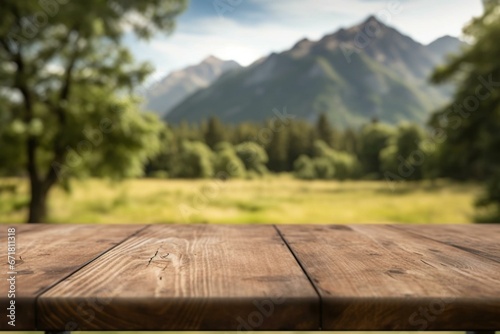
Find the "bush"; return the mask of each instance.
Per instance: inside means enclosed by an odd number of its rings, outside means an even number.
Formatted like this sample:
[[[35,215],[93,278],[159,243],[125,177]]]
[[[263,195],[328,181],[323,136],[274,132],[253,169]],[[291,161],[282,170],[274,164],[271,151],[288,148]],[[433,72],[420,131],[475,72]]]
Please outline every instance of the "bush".
[[[314,154],[316,159],[323,158],[327,159],[333,170],[334,175],[331,177],[339,180],[343,180],[359,176],[360,166],[359,162],[356,157],[348,153],[335,150],[331,148],[322,141],[316,141],[314,145]],[[323,165],[327,163],[321,160],[318,164]],[[329,175],[329,171],[324,170],[325,175]],[[327,167],[318,167],[323,169]],[[321,175],[316,175],[319,177]]]
[[[314,159],[313,162],[315,173],[317,178],[326,180],[329,179],[333,179],[335,175],[335,169],[331,160],[326,157],[320,157]]]
[[[294,174],[297,178],[307,180],[311,180],[316,178],[316,173],[315,166],[312,161],[309,157],[305,155],[301,155],[294,163]]]
[[[245,166],[241,160],[236,153],[233,146],[228,143],[220,143],[216,145],[215,168],[215,174],[217,177],[226,178],[228,177],[239,178],[245,177],[246,173]]]
[[[237,155],[243,163],[247,171],[255,173],[259,175],[263,175],[268,173],[266,165],[268,161],[268,157],[266,152],[264,148],[258,144],[254,142],[245,142],[236,146],[235,149]]]
[[[175,176],[183,178],[205,178],[212,177],[214,174],[213,162],[214,164],[214,155],[208,146],[201,142],[197,141],[191,142],[187,141],[182,143],[178,162],[177,164]]]

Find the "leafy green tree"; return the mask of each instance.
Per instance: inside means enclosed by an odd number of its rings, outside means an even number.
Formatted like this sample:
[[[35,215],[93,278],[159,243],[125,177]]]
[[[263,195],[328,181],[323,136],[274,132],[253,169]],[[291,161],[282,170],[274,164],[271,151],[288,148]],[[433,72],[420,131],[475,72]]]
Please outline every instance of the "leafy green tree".
[[[191,142],[187,141],[182,143],[178,161],[176,161],[176,166],[174,176],[182,178],[208,178],[214,176],[214,163],[215,159],[214,154],[207,145],[200,141]]]
[[[333,177],[340,180],[344,180],[350,178],[356,177],[359,173],[359,163],[356,157],[352,155],[345,152],[341,152],[330,148],[327,144],[322,141],[316,141],[314,145],[315,157],[318,158],[325,158],[329,163],[332,167],[333,173],[334,173]],[[325,164],[322,161],[321,164]]]
[[[394,134],[394,130],[388,126],[377,122],[373,122],[362,129],[360,136],[360,150],[359,157],[363,170],[364,174],[374,178],[380,178],[382,175],[380,157],[381,151],[388,146],[389,140]]]
[[[208,121],[207,128],[204,134],[205,143],[213,150],[217,144],[226,140],[227,136],[226,135],[224,126],[217,117],[210,117]]]
[[[239,144],[245,142],[251,141],[255,141],[258,135],[259,130],[255,124],[250,122],[244,122],[237,125],[234,131],[232,141],[233,144]]]
[[[172,129],[165,125],[162,130],[159,137],[160,143],[160,148],[158,153],[154,157],[150,159],[145,169],[147,175],[157,177],[166,178],[166,176],[172,174],[175,168],[175,160],[179,153],[179,146],[177,142],[174,137]]]
[[[347,152],[357,156],[359,153],[359,145],[360,147],[359,139],[359,135],[356,131],[351,128],[349,128],[344,131],[342,135],[342,139],[340,141],[339,149]]]
[[[268,165],[269,169],[274,172],[282,172],[287,170],[288,164],[288,136],[286,128],[282,128],[278,131],[273,133],[271,139],[268,144],[266,150],[269,158]]]
[[[235,149],[230,143],[226,142],[221,142],[216,145],[215,154],[215,176],[219,178],[225,178],[229,177],[236,178],[243,178],[246,174],[245,166],[241,160],[236,153]]]
[[[302,155],[295,161],[294,166],[294,174],[296,178],[307,180],[312,180],[317,178],[316,169],[315,171],[315,166],[312,159],[306,155]]]
[[[175,127],[172,128],[174,137],[176,140],[178,145],[185,141],[205,141],[204,134],[206,130],[202,131],[195,124],[191,124],[185,121],[178,123]]]
[[[500,45],[498,41],[500,37],[500,4],[498,0],[485,2],[485,12],[481,17],[475,18],[463,31],[472,45],[463,50],[461,54],[450,59],[446,65],[437,69],[432,78],[435,83],[454,81],[459,83],[452,102],[432,117],[431,124],[440,131],[444,132],[443,152],[457,171],[452,176],[465,178],[478,177],[488,181],[487,194],[479,202],[483,207],[488,205],[498,208],[492,211],[500,212],[500,202],[497,195],[500,179],[500,104]],[[500,214],[493,218],[500,221]]]
[[[318,157],[313,159],[313,163],[315,174],[318,179],[329,180],[329,179],[333,179],[335,175],[335,168],[332,161],[327,157]]]
[[[268,161],[268,157],[266,152],[264,148],[258,144],[254,142],[245,142],[240,144],[235,147],[236,153],[240,159],[244,163],[246,171],[259,175],[265,175],[268,171],[266,165]]]
[[[2,0],[0,15],[0,94],[6,102],[1,108],[2,118],[9,122],[10,134],[15,134],[21,142],[22,163],[29,177],[31,197],[28,221],[32,223],[46,221],[47,201],[50,190],[59,182],[66,183],[71,176],[88,174],[95,169],[97,173],[118,177],[137,175],[141,172],[141,165],[158,147],[155,137],[160,130],[159,121],[149,116],[138,113],[138,100],[128,95],[152,70],[148,64],[135,65],[130,52],[120,43],[126,30],[134,31],[140,38],[150,37],[156,30],[168,32],[172,30],[175,18],[185,7],[185,0],[104,1],[100,0],[76,1],[51,0],[37,1]],[[11,144],[3,142],[1,147]]]
[[[7,112],[0,112],[0,176],[6,176],[19,175],[19,166],[25,165],[26,156],[18,153],[23,151],[23,145],[22,134],[27,131],[33,132],[37,130],[36,127],[33,129],[26,129],[24,123],[19,120],[12,119],[12,114]],[[0,100],[1,105],[5,106],[6,102],[1,102]]]
[[[313,145],[312,132],[312,128],[310,124],[306,121],[302,120],[291,120],[289,126],[285,127],[288,131],[288,170],[296,170],[295,163],[300,156],[311,154]]]
[[[396,134],[390,139],[387,147],[381,151],[380,156],[381,165],[383,173],[391,180],[390,176],[395,179],[416,180],[422,179],[424,165],[429,162],[430,156],[433,152],[424,151],[422,144],[425,138],[425,133],[420,127],[414,124],[401,124],[397,129]]]
[[[330,123],[326,114],[327,113],[321,113],[316,124],[317,139],[321,140],[331,147],[333,148],[335,144],[336,145],[337,145],[336,140],[336,132]]]

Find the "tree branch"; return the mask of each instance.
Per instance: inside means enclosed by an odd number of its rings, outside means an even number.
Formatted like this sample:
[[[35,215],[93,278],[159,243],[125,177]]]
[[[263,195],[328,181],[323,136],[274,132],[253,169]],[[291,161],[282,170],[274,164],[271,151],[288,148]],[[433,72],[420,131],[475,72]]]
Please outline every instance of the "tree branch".
[[[63,128],[66,122],[66,111],[62,103],[64,101],[68,101],[71,91],[73,78],[73,74],[77,60],[80,54],[80,51],[78,47],[78,43],[82,35],[78,35],[75,41],[76,46],[72,54],[66,67],[62,86],[59,95],[59,102],[56,107],[55,111],[58,117],[59,124],[61,129]],[[55,163],[61,163],[65,156],[65,147],[61,140],[59,135],[54,140],[54,157],[51,166]],[[50,187],[57,182],[57,172],[55,168],[49,168],[44,181],[48,187]],[[74,31],[78,32],[75,27],[69,33]]]
[[[13,59],[17,66],[15,86],[21,93],[23,97],[23,102],[25,111],[23,119],[26,124],[29,124],[33,118],[33,106],[32,95],[26,83],[25,72],[25,65],[21,45],[19,45],[17,53],[14,54]],[[32,184],[40,182],[38,170],[36,164],[36,153],[38,145],[37,138],[30,135],[28,138],[26,147],[28,159],[27,162],[27,167],[30,178]]]

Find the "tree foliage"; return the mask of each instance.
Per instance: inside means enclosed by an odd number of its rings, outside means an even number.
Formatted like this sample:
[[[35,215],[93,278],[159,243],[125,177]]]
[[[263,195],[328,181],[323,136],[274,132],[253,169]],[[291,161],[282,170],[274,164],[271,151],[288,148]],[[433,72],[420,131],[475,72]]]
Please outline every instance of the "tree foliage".
[[[413,124],[401,124],[397,129],[395,135],[389,139],[388,146],[380,152],[380,160],[382,169],[385,175],[388,172],[398,175],[402,178],[408,180],[419,180],[423,178],[423,170],[424,166],[428,161],[433,152],[424,152],[422,145],[425,135],[424,131],[419,127]]]
[[[297,178],[307,180],[312,180],[318,178],[314,162],[313,161],[309,156],[305,155],[302,155],[295,161],[294,166],[294,174]]]
[[[360,152],[359,154],[362,166],[363,166],[364,174],[368,175],[372,178],[380,178],[382,174],[380,156],[383,149],[388,146],[389,139],[394,135],[394,130],[387,125],[375,122],[368,125],[363,128],[360,137]]]
[[[236,153],[245,166],[247,171],[253,174],[260,175],[265,175],[268,171],[266,165],[268,161],[268,156],[266,152],[263,147],[258,144],[254,142],[245,142],[240,144],[235,147]]]
[[[201,142],[187,142],[182,143],[179,158],[176,162],[174,176],[182,178],[208,178],[214,175],[214,157],[213,153],[207,145]]]
[[[141,175],[144,160],[158,149],[157,135],[161,128],[159,120],[138,112],[139,101],[131,94],[152,70],[151,65],[135,63],[130,52],[121,42],[126,31],[133,31],[141,38],[149,38],[155,31],[171,32],[175,18],[185,7],[185,0],[106,1],[102,0],[74,1],[58,0],[32,1],[3,0],[0,16],[0,97],[3,101],[0,112],[3,123],[0,130],[0,146],[5,160],[0,169],[11,170],[16,163],[18,168],[24,167],[30,179],[31,196],[29,222],[45,221],[47,197],[53,186],[59,182],[66,184],[70,177],[94,174],[118,177]],[[5,147],[20,145],[15,155]]]
[[[216,146],[215,169],[215,175],[219,178],[240,178],[245,177],[246,173],[245,165],[241,160],[236,153],[235,149],[230,143],[226,142],[221,142]]]
[[[443,163],[443,172],[463,179],[476,178],[488,181],[487,194],[479,202],[482,206],[489,205],[496,206],[499,213],[500,202],[497,195],[499,178],[500,156],[500,92],[500,46],[498,42],[500,36],[500,4],[498,0],[485,2],[485,11],[482,16],[475,19],[463,30],[471,45],[460,54],[450,59],[446,65],[437,69],[432,78],[434,82],[439,83],[452,81],[459,83],[451,103],[434,115],[431,120],[431,125],[445,133],[445,140],[442,147],[443,157],[448,163]],[[500,214],[495,217],[500,221]]]

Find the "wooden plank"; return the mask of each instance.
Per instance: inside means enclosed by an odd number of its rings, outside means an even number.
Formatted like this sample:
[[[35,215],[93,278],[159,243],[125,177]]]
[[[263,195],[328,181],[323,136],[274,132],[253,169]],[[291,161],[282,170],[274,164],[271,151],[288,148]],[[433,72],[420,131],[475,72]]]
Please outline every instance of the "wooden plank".
[[[488,258],[500,263],[500,224],[476,224],[474,225],[435,225],[429,226],[423,229],[418,225],[395,225],[393,227],[406,231],[431,239],[445,243],[456,248],[460,249]]]
[[[328,330],[494,330],[500,328],[500,267],[498,263],[442,243],[401,231],[389,226],[354,226],[279,226],[278,228],[316,286],[322,299],[322,328]],[[424,232],[427,226],[419,226]]]
[[[0,239],[3,246],[7,241],[7,229],[13,226],[16,230],[16,248],[15,303],[16,309],[15,328],[7,324],[7,308],[10,301],[7,294],[9,284],[5,278],[1,280],[0,293],[0,330],[35,330],[35,301],[37,296],[45,290],[81,267],[143,227],[130,225],[124,226],[115,225],[111,226],[98,225],[92,226],[66,225],[28,224],[26,225],[2,226],[0,230]],[[0,267],[2,273],[10,272],[6,258],[1,260]],[[2,253],[6,254],[6,247],[2,246]]]
[[[45,330],[75,329],[82,330],[265,330],[302,330],[319,328],[319,299],[314,289],[273,226],[175,225],[155,225],[143,231],[104,255],[38,298],[38,315],[41,328]]]

